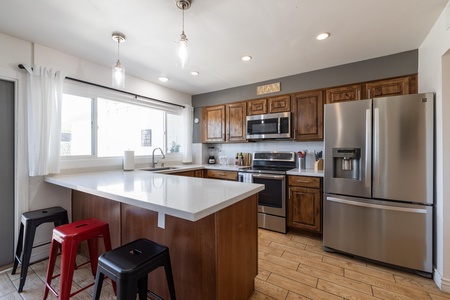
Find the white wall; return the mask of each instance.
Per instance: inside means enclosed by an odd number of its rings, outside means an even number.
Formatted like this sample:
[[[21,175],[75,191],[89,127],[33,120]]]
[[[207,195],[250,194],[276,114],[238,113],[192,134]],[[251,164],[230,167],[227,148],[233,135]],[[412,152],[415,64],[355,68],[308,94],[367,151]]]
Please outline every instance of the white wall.
[[[21,212],[59,205],[68,210],[70,215],[71,208],[70,197],[70,190],[45,183],[42,177],[28,177],[27,162],[25,114],[26,110],[25,99],[25,71],[18,69],[18,64],[33,64],[61,70],[66,76],[106,86],[111,86],[111,66],[103,66],[36,44],[22,40],[0,33],[1,54],[0,59],[0,78],[16,82],[16,97],[15,101],[16,107],[16,159],[16,203],[15,207],[16,219],[15,231],[19,228]],[[133,93],[178,104],[191,104],[191,96],[127,75],[126,80],[126,90]],[[39,243],[49,240],[51,227],[42,225],[37,233],[35,242]],[[47,249],[38,249],[32,253],[35,260],[49,253]]]
[[[419,92],[426,92],[431,91],[436,93],[436,181],[435,216],[435,266],[434,279],[437,285],[444,291],[450,293],[450,182],[450,160],[446,154],[450,153],[450,107],[450,60],[448,52],[450,48],[450,32],[447,28],[449,25],[450,4],[448,2],[446,7],[419,49]]]

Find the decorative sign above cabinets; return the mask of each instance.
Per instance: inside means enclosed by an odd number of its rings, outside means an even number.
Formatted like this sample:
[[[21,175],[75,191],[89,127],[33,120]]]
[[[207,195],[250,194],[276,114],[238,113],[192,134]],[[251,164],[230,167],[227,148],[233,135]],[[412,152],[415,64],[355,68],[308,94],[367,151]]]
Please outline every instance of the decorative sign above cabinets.
[[[278,83],[274,83],[261,86],[257,86],[257,95],[269,94],[270,93],[278,92],[281,90],[280,87],[280,82],[276,82]]]

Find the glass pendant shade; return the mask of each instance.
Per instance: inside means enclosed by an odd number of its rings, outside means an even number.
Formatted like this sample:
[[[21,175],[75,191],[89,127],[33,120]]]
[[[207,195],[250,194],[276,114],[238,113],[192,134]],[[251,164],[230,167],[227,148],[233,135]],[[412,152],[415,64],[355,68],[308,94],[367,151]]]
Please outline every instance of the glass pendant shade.
[[[189,55],[188,40],[186,36],[183,31],[180,37],[180,41],[177,45],[176,53],[177,57],[177,65],[178,65],[183,69],[188,69],[189,67]]]
[[[112,66],[112,83],[113,87],[120,88],[124,88],[125,86],[125,69],[121,63],[120,64],[120,60],[116,60],[118,61]]]
[[[113,64],[112,69],[112,86],[116,88],[124,88],[125,86],[125,69],[123,65],[121,64],[120,59],[120,43],[126,42],[125,41],[125,35],[121,33],[117,32],[113,32],[112,37],[113,40],[117,42],[117,60],[115,64]]]

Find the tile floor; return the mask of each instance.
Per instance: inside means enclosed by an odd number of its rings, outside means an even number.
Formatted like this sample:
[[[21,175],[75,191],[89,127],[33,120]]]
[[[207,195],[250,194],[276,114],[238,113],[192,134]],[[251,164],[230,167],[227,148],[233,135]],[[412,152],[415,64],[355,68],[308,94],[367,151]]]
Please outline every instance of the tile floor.
[[[259,230],[259,273],[255,281],[255,291],[252,300],[269,299],[324,299],[328,300],[339,299],[393,299],[397,300],[410,299],[424,299],[439,300],[450,299],[450,294],[443,293],[438,289],[433,280],[424,278],[417,275],[400,271],[350,257],[334,253],[329,253],[322,250],[322,240],[289,233],[284,235],[264,230]]]
[[[46,260],[31,265],[29,268],[23,292],[19,294],[17,291],[20,277],[20,266],[15,275],[11,275],[11,270],[0,273],[0,300],[33,300],[42,299],[44,290],[44,286],[48,261]],[[75,271],[71,291],[73,292],[93,282],[93,276],[87,264]],[[111,283],[108,278],[104,283],[102,288],[101,299],[117,299],[114,295]],[[81,300],[92,299],[92,295],[94,287],[92,286],[83,291],[71,298],[75,300]],[[59,277],[52,280],[52,287],[59,293]],[[87,260],[80,255],[77,259],[77,265],[80,265]],[[59,256],[55,268],[54,274],[59,274]],[[47,299],[58,299],[50,291]]]
[[[440,291],[431,279],[426,279],[418,276],[335,253],[323,252],[321,240],[292,233],[281,234],[259,229],[259,273],[255,280],[255,291],[250,300],[262,300],[281,299],[285,300],[304,299],[323,299],[327,300],[342,299],[391,299],[396,300],[411,299],[450,300],[450,295]],[[0,273],[0,300],[21,300],[42,299],[47,260],[31,265],[23,293],[17,293],[20,270],[13,276],[9,271]],[[72,291],[79,289],[92,282],[92,276],[89,269],[85,267],[76,271],[72,287]],[[106,280],[103,287],[101,299],[115,299],[110,281]],[[71,298],[78,300],[86,300],[92,298],[93,286]],[[58,278],[52,284],[58,290]],[[50,293],[48,299],[57,299],[54,295]],[[86,259],[79,257],[77,263],[81,263]]]

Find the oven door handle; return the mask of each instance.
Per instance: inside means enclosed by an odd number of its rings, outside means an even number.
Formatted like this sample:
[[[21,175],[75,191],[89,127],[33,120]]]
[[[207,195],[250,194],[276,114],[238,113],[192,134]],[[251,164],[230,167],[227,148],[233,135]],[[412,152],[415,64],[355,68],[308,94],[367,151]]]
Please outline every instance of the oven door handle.
[[[259,174],[253,174],[253,178],[269,179],[278,180],[284,180],[285,178],[285,176],[283,175],[275,175]]]

